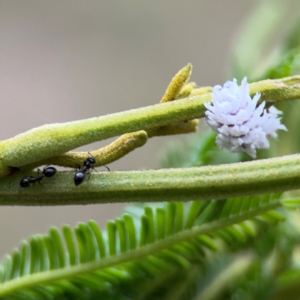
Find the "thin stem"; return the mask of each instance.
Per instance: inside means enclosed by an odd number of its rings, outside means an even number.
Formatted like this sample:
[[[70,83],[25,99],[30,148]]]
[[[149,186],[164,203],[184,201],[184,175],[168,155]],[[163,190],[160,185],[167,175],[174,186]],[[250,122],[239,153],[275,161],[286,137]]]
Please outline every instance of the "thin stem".
[[[169,85],[166,90],[164,95],[160,101],[160,103],[168,102],[171,101],[175,100],[180,93],[182,89],[189,79],[191,75],[192,71],[192,66],[193,65],[189,64],[185,66],[185,67],[178,71],[178,72],[172,79]]]
[[[22,170],[30,170],[38,166],[43,165],[48,165],[53,164],[58,166],[69,167],[74,168],[78,166],[82,166],[84,161],[86,160],[89,155],[93,156],[96,162],[94,165],[95,167],[104,165],[116,160],[124,156],[135,149],[144,145],[147,141],[148,137],[146,131],[138,131],[131,133],[125,134],[120,137],[108,145],[100,149],[88,152],[73,152],[71,151],[61,155],[52,157],[35,163],[30,165],[25,166]]]
[[[300,188],[300,155],[291,155],[277,158],[241,163],[191,168],[117,172],[94,172],[79,186],[75,186],[73,180],[74,172],[62,172],[51,178],[45,178],[42,183],[23,189],[19,188],[20,174],[16,174],[3,179],[0,186],[1,193],[0,198],[0,205],[50,206],[59,205],[69,205],[126,202],[184,201],[195,200],[223,199],[229,197],[243,196],[285,191]]]

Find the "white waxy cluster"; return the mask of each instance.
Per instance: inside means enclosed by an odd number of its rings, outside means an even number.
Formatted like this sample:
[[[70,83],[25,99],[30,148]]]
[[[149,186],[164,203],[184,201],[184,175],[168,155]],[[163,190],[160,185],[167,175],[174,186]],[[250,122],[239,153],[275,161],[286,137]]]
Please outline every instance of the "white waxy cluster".
[[[218,133],[216,141],[217,145],[221,148],[225,148],[233,152],[247,152],[252,158],[256,158],[256,149],[268,148],[269,144],[268,137],[277,137],[276,129],[287,130],[285,126],[279,122],[282,119],[277,116],[282,113],[273,106],[269,108],[265,109],[265,102],[263,102],[256,108],[260,95],[258,92],[252,99],[249,94],[249,88],[246,76],[242,81],[241,88],[237,84],[237,80],[227,81],[223,87],[218,85],[213,88],[213,92],[212,103],[205,103],[206,110],[206,122],[214,131]]]

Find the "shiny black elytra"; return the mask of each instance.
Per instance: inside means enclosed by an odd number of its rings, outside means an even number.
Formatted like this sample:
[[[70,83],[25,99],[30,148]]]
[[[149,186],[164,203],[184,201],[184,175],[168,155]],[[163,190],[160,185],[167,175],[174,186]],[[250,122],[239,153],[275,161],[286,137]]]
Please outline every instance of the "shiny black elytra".
[[[86,174],[90,173],[91,169],[94,169],[94,165],[96,162],[95,158],[90,154],[90,156],[84,161],[83,166],[83,167],[76,172],[74,176],[74,182],[76,186],[81,184],[84,181],[85,177]],[[111,170],[106,166],[104,167],[106,167],[109,172]]]
[[[84,180],[85,178],[85,174],[89,173],[91,169],[93,169],[96,162],[96,161],[93,156],[90,156],[84,161],[83,166],[83,167],[76,172],[74,176],[74,182],[76,186],[81,184]]]
[[[41,173],[40,169],[38,169],[38,177],[28,176],[30,177],[24,177],[20,182],[20,186],[23,188],[29,187],[32,184],[36,184],[34,183],[39,182],[45,177],[50,177],[54,176],[57,170],[53,167],[45,167]]]
[[[75,173],[74,178],[74,182],[76,186],[80,184],[84,181],[85,177],[85,173],[81,172],[83,171],[79,171]]]

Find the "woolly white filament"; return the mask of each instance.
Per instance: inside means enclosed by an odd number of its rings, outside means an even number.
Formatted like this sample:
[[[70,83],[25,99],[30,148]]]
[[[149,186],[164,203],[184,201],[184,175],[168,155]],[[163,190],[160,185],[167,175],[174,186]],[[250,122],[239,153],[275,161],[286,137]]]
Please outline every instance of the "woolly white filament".
[[[281,118],[276,117],[282,112],[272,106],[266,110],[264,101],[256,108],[260,95],[258,92],[252,99],[249,94],[249,88],[246,76],[242,81],[241,88],[238,87],[236,79],[226,82],[223,87],[218,85],[213,88],[213,94],[212,103],[205,103],[206,110],[206,122],[214,131],[218,133],[216,141],[217,145],[221,148],[225,148],[233,152],[239,152],[243,151],[249,154],[252,158],[256,158],[256,149],[267,148],[269,147],[268,137],[277,137],[276,129],[287,130],[285,126],[280,123]]]

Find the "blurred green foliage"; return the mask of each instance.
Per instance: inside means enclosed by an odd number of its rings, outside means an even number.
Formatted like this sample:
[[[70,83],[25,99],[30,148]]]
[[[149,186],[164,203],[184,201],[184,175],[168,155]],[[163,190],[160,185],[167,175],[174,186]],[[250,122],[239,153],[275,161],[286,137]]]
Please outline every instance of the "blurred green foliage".
[[[270,0],[258,1],[255,9],[239,30],[234,42],[229,73],[229,77],[234,77],[240,80],[247,75],[249,82],[259,80],[280,78],[293,75],[300,74],[300,24],[299,9],[299,2],[291,0],[284,1]],[[268,151],[258,151],[258,158],[272,157],[296,153],[300,152],[300,137],[298,134],[298,129],[300,125],[300,101],[289,101],[276,106],[279,110],[283,111],[282,123],[288,128],[288,132],[279,132],[278,140],[270,140],[271,146]]]

